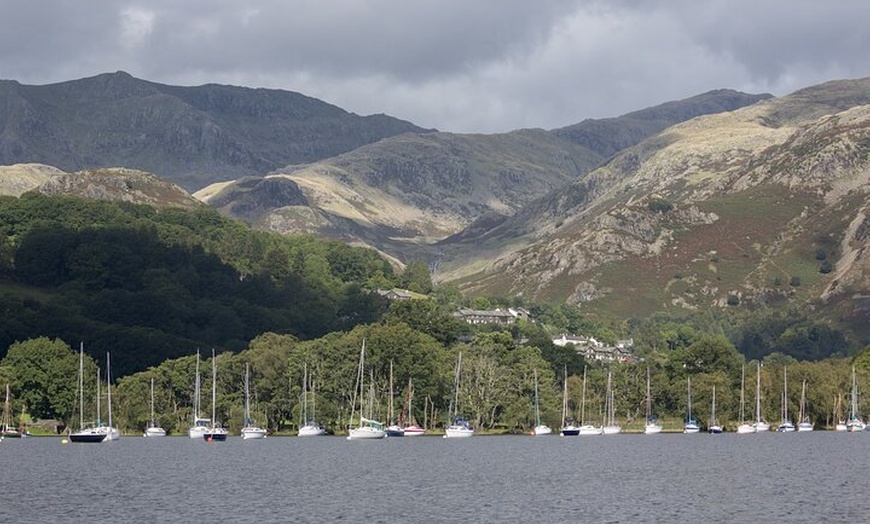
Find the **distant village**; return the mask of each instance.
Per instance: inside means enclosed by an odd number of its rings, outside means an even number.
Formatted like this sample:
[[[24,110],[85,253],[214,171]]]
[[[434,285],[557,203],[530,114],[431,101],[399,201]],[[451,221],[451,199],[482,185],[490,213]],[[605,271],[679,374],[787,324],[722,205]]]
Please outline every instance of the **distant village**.
[[[557,346],[564,347],[571,345],[578,354],[589,360],[610,362],[614,361],[625,362],[632,362],[637,360],[632,352],[633,344],[633,339],[618,340],[614,345],[607,345],[593,337],[573,334],[562,334],[552,339],[552,343]],[[493,324],[498,325],[511,325],[520,320],[534,322],[531,313],[523,308],[509,308],[503,309],[498,308],[490,310],[460,309],[452,315],[468,324],[477,325]],[[398,289],[389,290],[378,290],[379,294],[391,300],[403,300],[413,298],[409,291]]]

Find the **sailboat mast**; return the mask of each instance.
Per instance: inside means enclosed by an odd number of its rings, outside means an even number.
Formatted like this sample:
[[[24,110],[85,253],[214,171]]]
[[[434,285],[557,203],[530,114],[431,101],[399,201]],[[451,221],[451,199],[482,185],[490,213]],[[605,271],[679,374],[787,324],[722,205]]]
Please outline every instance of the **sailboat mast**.
[[[307,424],[308,420],[307,392],[308,383],[307,372],[307,362],[305,362],[303,369],[302,398],[302,423],[303,425]]]
[[[393,423],[394,408],[393,391],[393,359],[390,360],[389,385],[388,410],[388,425]]]
[[[83,408],[84,404],[83,375],[83,341],[80,346],[80,355],[79,378],[79,389],[80,419],[80,423],[79,430],[84,429],[84,421]]]
[[[100,370],[101,369],[97,368],[96,373],[97,384],[96,407],[96,425],[101,427],[101,407],[100,402],[101,398],[101,377]]]
[[[111,376],[110,359],[110,355],[107,351],[107,399],[108,421],[108,426],[111,432],[112,424],[112,414],[111,391]]]
[[[216,370],[215,353],[213,348],[212,351],[212,422],[212,427],[216,427]]]
[[[150,399],[151,409],[150,419],[153,427],[154,423],[154,379],[155,378],[151,377]]]
[[[249,424],[250,417],[249,402],[249,363],[246,362],[245,382],[244,383],[245,394],[244,419],[244,425],[246,428]]]
[[[454,380],[454,394],[453,411],[452,416],[455,417],[458,415],[458,408],[459,388],[461,368],[462,353],[460,350],[458,357],[455,377]]]
[[[194,422],[201,417],[200,413],[201,409],[201,398],[200,394],[201,388],[200,359],[200,352],[198,349],[197,352],[195,370],[195,381],[194,404],[194,414],[195,418]]]
[[[755,412],[756,419],[756,423],[761,423],[761,383],[760,376],[761,362],[759,361],[757,365],[757,373],[756,396],[756,414]]]
[[[688,415],[687,418],[687,422],[692,422],[692,410],[691,387],[691,380],[690,375],[687,379],[687,411]]]
[[[535,390],[534,388],[535,398],[535,421],[536,427],[540,425],[539,407],[538,388],[538,384],[537,371],[535,368],[534,373],[534,382]]]
[[[741,374],[741,382],[740,405],[740,422],[742,425],[745,421],[745,410],[744,405],[745,397],[744,399],[745,377],[745,364],[743,364]]]
[[[562,418],[562,424],[564,427],[567,416],[567,366],[564,366],[563,375],[564,375],[563,382],[563,395]]]
[[[585,416],[585,402],[586,390],[587,368],[585,364],[584,366],[583,377],[583,381],[581,401],[581,425],[585,425],[586,421]]]

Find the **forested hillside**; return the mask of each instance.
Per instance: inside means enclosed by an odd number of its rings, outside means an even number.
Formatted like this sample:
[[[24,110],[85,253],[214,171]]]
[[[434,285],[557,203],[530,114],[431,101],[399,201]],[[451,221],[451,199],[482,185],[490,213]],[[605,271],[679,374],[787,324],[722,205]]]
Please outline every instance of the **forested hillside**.
[[[13,342],[37,336],[58,337],[70,343],[84,342],[86,352],[100,356],[112,350],[117,377],[202,348],[240,349],[261,332],[274,331],[306,339],[377,319],[387,305],[382,298],[363,289],[370,285],[390,286],[394,275],[392,267],[374,251],[304,237],[290,237],[254,231],[204,206],[193,210],[144,206],[29,193],[19,198],[0,197],[0,298],[4,321],[0,327],[0,352]]]

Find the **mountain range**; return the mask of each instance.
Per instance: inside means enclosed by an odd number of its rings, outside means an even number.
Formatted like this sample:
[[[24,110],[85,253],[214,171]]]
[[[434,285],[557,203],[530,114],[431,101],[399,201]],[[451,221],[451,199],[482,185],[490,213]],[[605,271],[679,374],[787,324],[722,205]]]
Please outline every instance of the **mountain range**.
[[[319,234],[371,246],[400,263],[419,258],[430,261],[436,281],[456,283],[467,293],[523,297],[535,301],[576,303],[602,313],[632,318],[667,309],[688,310],[785,304],[808,306],[833,323],[847,326],[863,340],[870,340],[870,270],[867,253],[870,224],[868,205],[870,146],[870,79],[841,80],[810,87],[782,97],[719,90],[608,119],[583,121],[557,130],[528,129],[493,135],[460,134],[424,129],[385,115],[361,117],[297,93],[226,86],[173,87],[142,81],[121,72],[47,86],[25,86],[13,81],[0,81],[0,164],[38,163],[27,167],[29,182],[4,180],[0,190],[11,194],[26,187],[119,199],[135,186],[140,193],[172,195],[176,205],[192,205],[184,191],[194,191],[197,199],[265,230]],[[117,194],[95,190],[97,172],[125,178]],[[76,182],[63,184],[45,182],[73,170]],[[162,190],[144,188],[162,178],[168,185]]]

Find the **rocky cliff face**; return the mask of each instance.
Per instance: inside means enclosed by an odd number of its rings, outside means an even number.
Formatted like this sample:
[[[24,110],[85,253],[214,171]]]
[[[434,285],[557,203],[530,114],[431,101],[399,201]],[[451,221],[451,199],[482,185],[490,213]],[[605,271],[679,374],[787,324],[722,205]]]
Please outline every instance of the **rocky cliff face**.
[[[546,212],[522,213],[473,239],[479,251],[487,254],[485,265],[455,245],[445,244],[439,279],[461,281],[468,291],[519,294],[535,299],[594,303],[596,307],[622,314],[642,314],[669,307],[695,308],[776,300],[815,301],[837,309],[843,318],[866,314],[870,292],[870,255],[867,232],[870,204],[870,79],[829,83],[732,112],[702,117],[672,127],[615,157],[612,161],[574,183],[569,190],[534,203],[530,208]]]
[[[37,164],[22,164],[9,166],[0,166],[0,194],[14,196],[18,196],[28,191],[37,191],[49,195],[71,195],[89,199],[119,201],[162,207],[167,206],[194,207],[204,205],[180,187],[159,178],[152,174],[127,168],[112,168],[66,173],[54,167]]]

